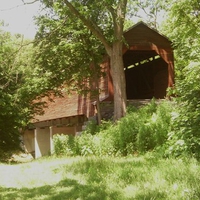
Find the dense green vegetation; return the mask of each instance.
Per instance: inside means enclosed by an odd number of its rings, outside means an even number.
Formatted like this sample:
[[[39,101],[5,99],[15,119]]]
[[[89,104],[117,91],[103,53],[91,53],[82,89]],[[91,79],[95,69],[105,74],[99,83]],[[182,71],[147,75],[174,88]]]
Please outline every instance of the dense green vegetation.
[[[175,99],[178,106],[177,109],[177,114],[174,118],[173,126],[170,135],[171,135],[170,139],[171,147],[170,151],[174,154],[181,155],[179,154],[189,153],[195,157],[200,158],[200,133],[199,129],[200,111],[200,88],[199,84],[200,78],[199,74],[200,70],[200,42],[199,38],[200,28],[199,26],[200,22],[200,6],[199,1],[189,1],[191,0],[176,1],[172,1],[173,4],[168,12],[168,18],[164,24],[164,31],[172,41],[175,49],[174,52],[175,54],[176,66],[175,74],[176,72],[176,80],[175,89],[171,92],[175,95]]]
[[[131,17],[131,11],[137,12],[139,8],[143,9],[150,18],[149,24],[157,26],[157,17],[160,11],[165,10],[167,18],[160,28],[170,39],[173,43],[175,59],[175,74],[176,80],[174,88],[168,91],[172,99],[158,102],[154,100],[149,104],[140,108],[128,107],[127,115],[116,122],[105,121],[99,126],[91,122],[81,136],[73,137],[62,135],[54,135],[54,156],[40,159],[27,163],[0,163],[0,200],[21,199],[49,200],[60,199],[85,199],[89,200],[102,199],[131,199],[186,200],[190,199],[195,200],[200,199],[200,133],[199,129],[200,119],[200,41],[199,37],[200,31],[200,3],[196,0],[142,1],[138,0],[128,6],[126,16]],[[88,67],[87,62],[98,63],[106,49],[98,48],[102,45],[80,21],[75,19],[61,1],[44,1],[49,8],[48,15],[38,18],[39,30],[34,45],[19,35],[13,36],[9,33],[0,30],[0,159],[10,157],[9,153],[19,148],[19,138],[20,132],[28,123],[36,112],[42,112],[40,98],[50,91],[60,92],[56,90],[63,81],[73,87],[68,89],[85,90],[89,89],[81,86],[82,80],[99,76],[97,65],[94,73]],[[98,26],[102,29],[109,44],[114,44],[116,33],[114,36],[110,19],[117,19],[114,11],[120,9],[119,4],[112,4],[120,1],[109,0],[97,1],[78,1],[72,0],[71,3],[77,3],[80,13],[92,20],[96,20]],[[80,71],[77,71],[81,62],[84,64]],[[108,3],[102,10],[96,5],[103,6]],[[110,16],[106,8],[110,8],[111,14]],[[95,16],[98,8],[99,16]],[[94,12],[89,12],[94,8]]]
[[[90,122],[85,130],[80,137],[74,137],[62,134],[54,136],[54,151],[55,155],[62,155],[75,156],[79,155],[86,156],[84,155],[109,156],[117,156],[140,155],[149,152],[154,152],[163,157],[177,157],[192,156],[199,160],[199,149],[198,140],[199,142],[198,131],[193,131],[194,127],[186,126],[179,117],[180,113],[179,104],[175,101],[162,100],[157,102],[153,100],[148,104],[140,108],[130,107],[127,116],[121,119],[116,125],[111,122],[103,122],[99,127],[94,122]],[[185,133],[179,132],[183,126]],[[192,130],[188,133],[186,130]]]
[[[48,95],[49,89],[52,88],[48,78],[49,75],[45,73],[33,63],[33,53],[36,49],[31,42],[26,40],[20,35],[13,35],[0,29],[0,158],[4,157],[9,156],[12,151],[19,150],[20,146],[20,131],[22,131],[33,117],[35,113],[41,112],[42,107],[43,103],[39,101],[41,96]]]
[[[67,135],[54,135],[55,155],[94,155],[101,156],[105,155],[116,156],[124,156],[147,152],[150,151],[163,151],[163,155],[166,148],[167,148],[168,134],[171,128],[171,117],[175,109],[172,109],[172,102],[165,101],[161,101],[157,103],[153,99],[151,103],[141,108],[129,107],[129,112],[126,117],[120,120],[116,125],[111,122],[103,122],[99,127],[92,122],[87,126],[87,128],[80,137],[71,137]]]
[[[31,87],[33,83],[30,78],[31,69],[26,66],[30,64],[31,50],[30,44],[22,47],[22,43],[28,43],[28,41],[23,42],[22,36],[18,35],[13,36],[9,33],[0,30],[0,88],[0,146],[0,157],[5,153],[19,148],[19,128],[21,128],[27,124],[28,116],[31,116],[32,111],[33,107],[30,103],[34,98],[32,94],[37,91],[33,91]],[[29,89],[29,96],[27,94]]]

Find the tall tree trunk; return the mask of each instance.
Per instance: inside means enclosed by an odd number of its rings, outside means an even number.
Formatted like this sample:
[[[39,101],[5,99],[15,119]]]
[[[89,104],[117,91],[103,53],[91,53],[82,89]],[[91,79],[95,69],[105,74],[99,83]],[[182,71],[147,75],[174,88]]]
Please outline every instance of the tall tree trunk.
[[[94,64],[93,62],[94,70],[93,68],[94,72],[94,77],[95,89],[97,90],[96,93],[97,91],[96,96],[96,101],[97,117],[97,124],[100,125],[101,123],[101,114],[100,105],[99,94],[100,96],[99,89],[99,82],[98,73],[96,69],[98,68],[96,67],[98,67],[96,62],[95,61],[94,57],[93,55],[93,60]]]
[[[114,92],[114,121],[116,121],[122,117],[126,115],[126,100],[127,102],[126,93],[126,85],[124,69],[123,57],[122,48],[122,42],[120,41],[116,41],[113,45],[112,52],[110,56],[111,63],[111,70],[113,82]]]
[[[97,106],[96,104],[97,108],[97,124],[100,125],[101,123],[101,111],[100,106],[99,93],[98,93],[96,101],[97,101]]]

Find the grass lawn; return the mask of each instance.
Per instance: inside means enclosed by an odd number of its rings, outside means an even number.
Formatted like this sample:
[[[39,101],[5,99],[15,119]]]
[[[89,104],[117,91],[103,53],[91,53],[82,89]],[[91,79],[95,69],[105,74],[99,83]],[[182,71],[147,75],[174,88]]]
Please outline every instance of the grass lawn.
[[[105,157],[82,157],[44,158],[27,163],[10,165],[0,163],[0,200],[24,200],[28,199],[33,200],[101,200],[125,200],[153,200],[157,199],[160,200],[164,199],[169,200],[200,200],[200,163],[193,159],[167,159],[157,158],[150,154],[145,156],[117,158]]]

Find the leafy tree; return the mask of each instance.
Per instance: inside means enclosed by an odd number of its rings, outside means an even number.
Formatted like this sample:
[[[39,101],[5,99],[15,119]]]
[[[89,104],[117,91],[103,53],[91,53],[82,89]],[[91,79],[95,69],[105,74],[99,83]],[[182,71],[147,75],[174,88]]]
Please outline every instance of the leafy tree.
[[[50,73],[52,77],[51,82],[54,87],[60,86],[64,81],[67,86],[66,90],[75,90],[86,91],[90,89],[88,85],[84,84],[84,79],[86,80],[94,75],[94,70],[90,70],[96,66],[90,64],[94,62],[99,63],[102,58],[103,50],[100,43],[92,36],[91,32],[84,28],[83,24],[79,23],[74,24],[74,18],[66,20],[65,18],[59,20],[52,18],[48,16],[42,16],[37,19],[37,23],[39,27],[38,32],[36,36],[36,43],[37,49],[34,56],[35,57],[35,61],[41,68],[42,72]],[[100,69],[96,68],[98,74]],[[57,14],[63,14],[58,12]],[[69,12],[68,15],[72,15]]]
[[[164,24],[163,27],[163,31],[169,36],[172,41],[175,49],[175,53],[177,69],[176,68],[177,75],[182,74],[180,71],[190,63],[190,61],[199,61],[199,39],[198,34],[199,34],[200,12],[200,6],[199,1],[195,0],[189,1],[191,0],[185,0],[181,1],[175,0],[170,0],[170,5],[172,5],[168,7],[168,18]]]
[[[0,116],[0,151],[3,150],[8,150],[14,148],[18,145],[19,145],[19,131],[17,128],[19,127],[20,121],[18,113],[20,112],[20,107],[16,106],[17,102],[16,94],[17,86],[16,88],[17,83],[22,81],[22,79],[21,74],[16,71],[18,71],[16,67],[17,66],[13,66],[14,62],[18,62],[16,58],[14,58],[15,54],[16,47],[12,47],[12,42],[11,35],[2,31],[0,33],[0,40],[1,42],[0,49],[0,102],[1,109]]]
[[[125,78],[122,55],[123,39],[123,29],[126,12],[127,0],[122,0],[118,1],[112,0],[96,1],[98,0],[88,1],[76,1],[78,0],[70,1],[50,1],[44,0],[43,2],[56,13],[62,14],[60,16],[56,15],[55,19],[64,19],[66,20],[75,18],[74,23],[79,26],[80,21],[95,36],[103,45],[110,59],[114,89],[114,119],[116,120],[120,118],[125,115],[126,111],[126,101]],[[73,17],[68,14],[70,11],[73,15]]]
[[[33,50],[32,44],[28,41],[24,41],[23,37],[20,35],[16,35],[12,36],[10,33],[0,30],[0,110],[1,108],[0,117],[0,155],[3,156],[7,152],[18,149],[20,145],[20,134],[22,130],[32,118],[35,112],[40,112],[43,104],[41,101],[34,101],[40,99],[40,94],[45,93],[46,90],[49,89],[48,80],[48,75],[41,76],[41,72],[39,68],[33,64],[31,57]]]
[[[101,1],[95,0],[74,0],[70,1],[66,0],[63,1],[59,0],[54,1],[50,0],[42,0],[43,3],[49,8],[50,12],[48,15],[49,18],[54,19],[54,29],[48,29],[49,33],[55,29],[55,24],[57,24],[56,29],[68,29],[73,28],[68,26],[69,21],[73,21],[73,27],[76,32],[81,32],[85,29],[91,33],[104,47],[106,52],[110,59],[111,70],[114,88],[114,120],[117,120],[126,114],[126,92],[125,77],[123,63],[123,54],[122,49],[124,44],[123,31],[125,26],[131,23],[124,23],[131,20],[133,15],[136,15],[139,10],[143,9],[148,17],[148,21],[156,27],[158,12],[159,14],[165,5],[159,0],[150,1],[148,0],[144,1],[136,0],[138,1],[118,0],[105,0]],[[39,24],[45,28],[45,26],[49,27],[50,21],[48,25],[41,21],[40,20]],[[58,60],[53,64],[57,66],[62,62]],[[70,37],[65,35],[66,37],[66,43],[69,42]],[[61,35],[57,35],[53,34],[57,38],[61,37]],[[95,46],[92,42],[92,50]],[[51,40],[56,41],[51,36]],[[69,48],[69,46],[65,45],[65,48]],[[82,57],[86,54],[82,53]],[[82,44],[87,45],[87,42]],[[65,58],[60,57],[60,60]],[[67,72],[69,67],[68,66],[66,70]],[[68,54],[68,58],[69,56],[72,54]]]
[[[200,41],[199,37],[200,29],[199,25],[200,23],[200,5],[199,1],[193,0],[184,0],[182,1],[172,0],[170,9],[168,14],[169,18],[165,25],[165,29],[168,34],[173,42],[175,50],[176,66],[176,81],[175,90],[172,91],[176,96],[176,100],[178,104],[178,114],[174,118],[174,124],[172,133],[170,135],[170,151],[177,154],[183,153],[183,152],[192,154],[199,158],[200,158],[200,134],[199,130],[200,116],[199,107],[200,109],[200,89],[199,85],[200,77],[199,75],[200,71]]]
[[[57,15],[61,18],[58,20],[48,16],[42,16],[37,19],[37,22],[39,26],[39,30],[36,36],[36,42],[37,50],[35,54],[35,63],[37,63],[45,73],[51,74],[49,81],[53,87],[59,87],[64,84],[65,90],[69,92],[76,91],[84,95],[90,95],[94,100],[96,99],[98,107],[99,98],[98,79],[103,75],[102,70],[98,65],[102,60],[105,53],[100,42],[93,36],[90,30],[86,29],[80,21],[75,24],[74,19],[70,12],[67,14],[71,17],[67,19],[69,20],[64,19],[69,16],[65,16],[63,20],[62,15],[57,9]],[[100,124],[100,114],[98,117]]]

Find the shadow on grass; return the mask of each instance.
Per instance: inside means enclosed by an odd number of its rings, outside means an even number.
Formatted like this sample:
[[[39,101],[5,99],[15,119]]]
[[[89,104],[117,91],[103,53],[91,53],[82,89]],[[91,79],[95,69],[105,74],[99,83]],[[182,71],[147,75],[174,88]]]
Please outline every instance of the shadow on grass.
[[[138,160],[133,162],[132,159],[126,162],[123,160],[117,162],[109,161],[109,159],[101,159],[87,158],[70,165],[65,165],[57,169],[66,172],[71,172],[76,175],[77,175],[78,179],[66,178],[62,180],[58,183],[53,185],[47,185],[39,187],[33,188],[23,188],[19,189],[13,188],[0,188],[0,200],[8,200],[12,199],[17,200],[30,200],[57,200],[76,200],[74,199],[83,200],[100,200],[109,199],[113,200],[130,199],[134,199],[138,200],[143,199],[162,199],[166,195],[155,190],[147,191],[138,191],[131,197],[125,197],[126,195],[120,187],[120,185],[133,184],[139,183],[142,178],[142,183],[146,181],[147,176],[144,172],[144,167],[142,167],[144,163],[149,165],[150,167],[152,162],[144,160]],[[84,180],[82,181],[80,180],[83,175]],[[111,188],[107,188],[111,185],[115,186]]]
[[[141,193],[136,195],[134,199],[135,200],[164,200],[168,199],[167,194],[165,192],[153,191],[149,191],[145,192],[145,190],[141,195]]]
[[[57,200],[115,200],[145,200],[184,199],[190,199],[195,200],[200,199],[199,180],[199,166],[196,162],[192,163],[173,159],[165,160],[148,156],[149,157],[128,158],[124,159],[124,158],[113,159],[109,158],[99,158],[91,157],[77,160],[69,164],[56,165],[56,166],[53,170],[54,173],[60,173],[63,180],[52,185],[45,185],[40,187],[30,188],[32,186],[30,185],[21,189],[0,187],[0,200]]]
[[[69,200],[80,199],[89,200],[102,199],[100,200],[107,199],[119,199],[120,194],[116,191],[112,191],[108,192],[106,190],[106,186],[101,185],[101,187],[98,186],[100,185],[95,186],[92,184],[90,185],[86,184],[80,184],[78,181],[70,179],[66,179],[64,180],[59,182],[58,184],[54,185],[48,185],[40,187],[34,188],[28,189],[30,188],[23,188],[19,189],[15,188],[6,188],[0,187],[0,200],[11,200],[9,199],[16,200],[29,200],[27,199],[36,200],[41,200],[39,199],[46,200],[60,200],[65,199]]]

